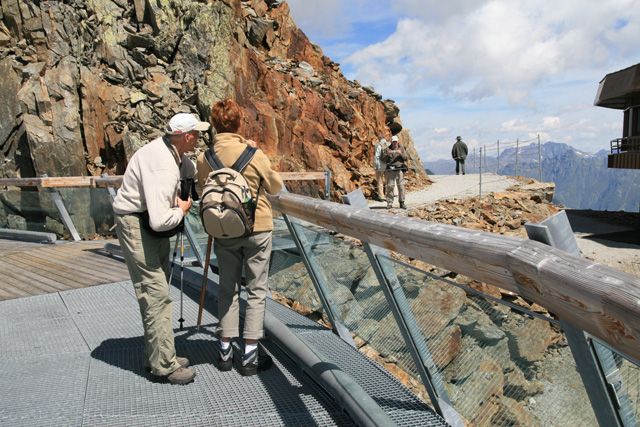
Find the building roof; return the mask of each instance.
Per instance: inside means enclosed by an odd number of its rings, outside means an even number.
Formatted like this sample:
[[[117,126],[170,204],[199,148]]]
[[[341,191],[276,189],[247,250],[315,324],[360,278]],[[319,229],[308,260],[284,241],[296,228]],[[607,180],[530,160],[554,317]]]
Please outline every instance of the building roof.
[[[625,109],[631,106],[635,106],[640,105],[640,63],[613,73],[608,74],[601,80],[595,100],[594,105],[602,107],[618,109]]]

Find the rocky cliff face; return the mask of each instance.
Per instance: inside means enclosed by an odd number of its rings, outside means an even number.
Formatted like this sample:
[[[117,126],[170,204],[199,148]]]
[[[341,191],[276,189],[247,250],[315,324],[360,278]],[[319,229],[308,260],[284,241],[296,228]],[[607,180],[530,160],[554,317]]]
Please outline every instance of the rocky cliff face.
[[[257,141],[279,171],[334,171],[333,187],[338,193],[371,186],[373,149],[379,133],[389,138],[393,132],[408,149],[413,177],[427,178],[408,132],[402,129],[396,105],[368,88],[344,78],[337,63],[324,56],[320,47],[311,43],[290,17],[288,3],[271,0],[229,0],[197,1],[175,0],[68,0],[62,1],[2,0],[0,14],[0,94],[4,102],[0,107],[0,177],[95,175],[123,173],[128,159],[144,143],[161,134],[169,118],[177,112],[191,112],[207,121],[212,103],[229,96],[243,107],[246,116],[242,134]],[[206,136],[197,150],[202,150],[210,139]]]

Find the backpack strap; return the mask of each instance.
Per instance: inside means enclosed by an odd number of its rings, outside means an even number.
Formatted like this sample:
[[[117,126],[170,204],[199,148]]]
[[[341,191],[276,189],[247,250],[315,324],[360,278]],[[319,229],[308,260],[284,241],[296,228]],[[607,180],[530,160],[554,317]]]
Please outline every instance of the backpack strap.
[[[220,160],[212,147],[204,153],[205,160],[206,160],[213,172],[214,171],[221,169],[225,167]]]
[[[243,152],[233,165],[229,168],[241,173],[251,161],[255,155],[258,149],[255,147],[247,146]]]
[[[241,173],[251,161],[255,155],[258,149],[255,147],[247,146],[243,152],[233,165],[230,168],[235,170]],[[213,171],[221,169],[225,167],[217,155],[212,147],[204,153],[205,159]]]

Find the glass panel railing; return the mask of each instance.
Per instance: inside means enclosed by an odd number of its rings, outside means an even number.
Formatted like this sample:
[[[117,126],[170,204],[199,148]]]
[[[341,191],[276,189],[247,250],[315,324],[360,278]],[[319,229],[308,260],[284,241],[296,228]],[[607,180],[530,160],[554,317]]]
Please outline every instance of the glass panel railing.
[[[106,188],[66,188],[56,188],[56,189],[80,237],[87,240],[95,238],[95,236],[114,238],[116,234],[113,228],[114,222],[114,214],[111,205],[111,198]],[[48,193],[48,189],[41,189],[40,193]]]
[[[54,233],[61,237],[69,236],[68,231],[65,229],[59,213],[54,204],[49,192],[26,188],[21,190],[0,190],[0,228],[29,231]]]
[[[620,417],[624,426],[636,426],[640,424],[639,410],[640,408],[640,368],[637,363],[618,352],[596,339],[592,339],[593,345],[598,355],[599,362],[607,382],[610,386],[610,390],[614,395]]]
[[[416,370],[401,333],[365,252],[362,248],[355,245],[312,228],[294,224],[296,232],[306,241],[330,293],[329,297],[340,317],[340,321],[355,335],[356,342],[362,351],[384,366],[401,381],[414,391],[419,397],[428,402],[428,394],[415,375],[412,379],[406,374]]]
[[[324,312],[321,301],[310,278],[301,256],[291,236],[284,220],[280,217],[274,218],[273,247],[270,265],[269,284],[271,290],[281,294],[295,302],[295,308],[303,314],[307,315],[315,312],[320,313]]]
[[[559,326],[544,317],[498,300],[487,298],[452,282],[419,270],[388,257],[381,257],[381,262],[391,263],[422,334],[437,371],[430,374],[441,379],[453,406],[466,420],[477,426],[510,426],[514,425],[543,426],[574,425],[596,426],[597,422],[570,350]]]

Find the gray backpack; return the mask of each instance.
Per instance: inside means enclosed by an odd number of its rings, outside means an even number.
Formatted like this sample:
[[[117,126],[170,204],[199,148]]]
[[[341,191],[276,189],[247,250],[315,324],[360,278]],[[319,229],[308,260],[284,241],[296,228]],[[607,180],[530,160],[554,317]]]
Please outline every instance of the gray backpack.
[[[200,215],[205,231],[215,238],[229,238],[244,237],[252,234],[255,218],[255,211],[257,207],[260,185],[255,200],[251,195],[251,191],[247,182],[241,173],[253,158],[258,148],[254,147],[248,146],[231,167],[225,167],[212,148],[205,152],[205,158],[212,170],[209,174],[203,188],[200,211]]]

